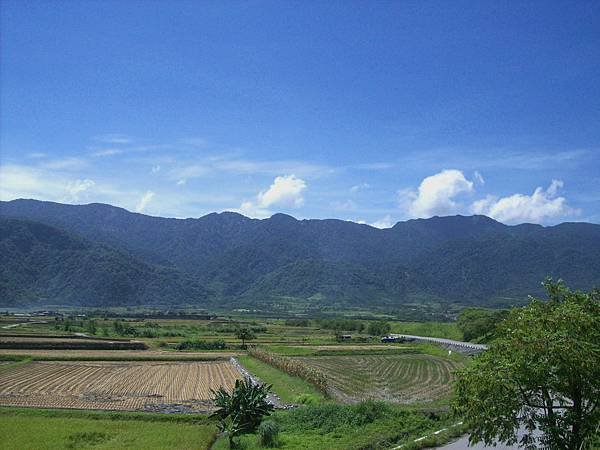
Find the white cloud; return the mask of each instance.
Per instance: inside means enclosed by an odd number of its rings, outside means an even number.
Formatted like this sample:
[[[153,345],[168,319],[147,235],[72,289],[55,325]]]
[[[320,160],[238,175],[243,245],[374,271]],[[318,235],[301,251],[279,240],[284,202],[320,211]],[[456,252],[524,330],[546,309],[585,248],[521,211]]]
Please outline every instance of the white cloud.
[[[355,193],[361,191],[361,190],[365,190],[370,188],[370,185],[367,183],[363,183],[365,182],[358,184],[351,187],[350,190],[351,193]]]
[[[160,172],[161,168],[161,166],[159,165],[154,165],[153,167],[152,165],[151,172],[152,174],[156,174],[156,173]]]
[[[347,166],[347,168],[351,169],[362,170],[386,170],[394,168],[395,164],[387,162],[375,162],[371,163],[364,163]]]
[[[42,152],[34,152],[29,154],[28,153],[27,157],[33,159],[39,159],[44,158],[48,155],[46,153]]]
[[[254,202],[250,201],[246,201],[241,204],[241,207],[236,211],[248,217],[257,218],[266,218],[271,216],[272,212],[267,209],[259,207]]]
[[[422,180],[417,192],[410,190],[404,190],[399,192],[399,199],[401,208],[405,209],[410,216],[427,218],[436,215],[446,215],[458,212],[462,208],[461,204],[456,202],[455,198],[461,194],[468,193],[473,191],[473,182],[466,179],[463,173],[458,170],[453,169],[451,170],[444,170],[436,174],[429,176]]]
[[[335,210],[340,211],[355,211],[359,209],[357,203],[350,199],[348,199],[344,201],[334,201],[331,203],[331,207]]]
[[[88,163],[84,159],[75,157],[68,157],[62,159],[51,161],[45,162],[40,166],[49,169],[79,170],[88,166]]]
[[[66,194],[65,188],[66,184],[61,180],[45,176],[41,170],[26,166],[16,165],[0,165],[0,198],[3,200],[11,200],[19,198],[33,198],[57,201]]]
[[[271,185],[267,190],[259,192],[255,201],[247,201],[243,202],[239,209],[240,213],[253,217],[267,217],[271,214],[270,207],[275,206],[279,207],[298,208],[302,206],[304,202],[303,193],[307,186],[305,181],[293,175],[277,176]]]
[[[531,196],[519,193],[509,196],[500,198],[493,196],[489,196],[473,203],[471,207],[471,211],[476,214],[482,214],[493,218],[501,222],[510,224],[527,222],[538,223],[544,223],[550,220],[572,214],[576,214],[579,212],[569,206],[565,198],[561,196],[557,196],[558,192],[563,186],[562,180],[552,180],[550,186],[545,190],[541,187],[537,187]]]
[[[95,182],[90,179],[85,179],[83,180],[76,180],[68,183],[66,188],[68,193],[67,197],[65,197],[65,201],[78,201],[80,194],[88,190],[93,188],[95,186]]]
[[[370,224],[371,226],[382,229],[389,228],[391,228],[394,224],[392,220],[390,215],[386,215],[386,216]]]
[[[179,186],[185,185],[187,180],[185,179],[181,179],[177,181],[176,185]]]
[[[97,152],[92,153],[92,156],[98,157],[111,156],[117,155],[123,153],[123,150],[115,148],[106,148],[108,149],[104,149],[96,151]]]
[[[136,207],[136,212],[140,213],[144,211],[148,205],[152,200],[155,196],[154,192],[148,190],[140,199]]]
[[[474,180],[481,185],[485,185],[485,181],[483,177],[480,172],[476,170],[473,175]]]
[[[287,176],[278,176],[267,190],[259,193],[257,197],[259,206],[266,208],[274,205],[292,207],[297,208],[303,205],[304,199],[301,194],[306,188],[306,182],[292,174]]]
[[[94,137],[93,140],[106,143],[113,144],[127,144],[133,141],[129,136],[122,134],[107,134]]]
[[[189,179],[198,178],[209,173],[210,172],[209,167],[203,165],[193,164],[180,169],[174,169],[170,171],[170,177],[179,180],[185,180]]]
[[[0,199],[5,200],[11,200],[21,198],[30,198],[44,200],[63,202],[77,202],[80,198],[81,194],[94,188],[96,184],[92,179],[70,179],[63,176],[51,173],[43,169],[33,167],[18,165],[0,165]]]

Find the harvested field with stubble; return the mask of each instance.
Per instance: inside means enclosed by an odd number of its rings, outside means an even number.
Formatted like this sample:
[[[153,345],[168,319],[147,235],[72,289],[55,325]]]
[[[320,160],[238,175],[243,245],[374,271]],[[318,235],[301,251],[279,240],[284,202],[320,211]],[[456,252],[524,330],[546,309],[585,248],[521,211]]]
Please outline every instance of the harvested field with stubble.
[[[94,409],[169,412],[206,412],[212,409],[210,390],[223,386],[227,389],[232,389],[236,379],[241,378],[239,371],[228,361],[203,362],[118,362],[102,361],[94,362],[72,361],[36,361],[3,370],[0,380],[0,405],[54,408]]]
[[[352,403],[368,399],[389,401],[400,404],[422,403],[440,400],[451,393],[453,377],[452,371],[460,367],[460,363],[444,358],[421,354],[407,354],[405,355],[374,355],[300,357],[296,358],[322,371],[327,377],[329,394],[340,401]]]

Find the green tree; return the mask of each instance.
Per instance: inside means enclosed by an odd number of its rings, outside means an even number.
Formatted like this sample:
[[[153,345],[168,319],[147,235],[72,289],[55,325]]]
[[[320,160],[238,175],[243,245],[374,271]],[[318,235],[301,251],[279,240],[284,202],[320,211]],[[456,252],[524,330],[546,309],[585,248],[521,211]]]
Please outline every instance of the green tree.
[[[561,283],[547,280],[544,284],[549,296],[548,301],[534,299],[528,306],[511,310],[507,319],[499,324],[496,338],[488,350],[477,357],[471,365],[459,372],[456,392],[455,411],[464,418],[471,431],[470,441],[490,444],[494,439],[511,445],[518,441],[517,432],[520,428],[526,430],[519,443],[529,449],[537,448],[536,443],[554,449],[574,450],[586,447],[597,431],[600,415],[598,407],[600,396],[600,290],[588,293],[572,292]],[[535,438],[535,429],[543,435]]]
[[[374,336],[381,336],[389,334],[391,330],[391,327],[389,323],[384,321],[374,321],[369,323],[367,331],[369,335]]]
[[[459,315],[457,319],[457,325],[463,334],[464,339],[468,341],[476,340],[481,341],[487,341],[492,338],[498,323],[507,317],[508,311],[504,310],[496,311],[491,311],[479,308],[465,308]]]
[[[246,341],[254,340],[256,337],[252,330],[251,329],[246,327],[243,327],[236,330],[235,334],[238,339],[242,340],[242,348],[246,348]]]
[[[237,448],[237,443],[233,440],[237,436],[255,431],[263,417],[270,415],[274,406],[267,401],[267,396],[271,389],[271,385],[261,384],[254,384],[250,378],[247,377],[243,380],[236,380],[234,388],[231,393],[227,392],[222,386],[216,391],[212,390],[214,404],[219,408],[211,415],[220,419],[219,429],[228,436],[230,448]]]
[[[97,325],[95,321],[96,320],[88,320],[90,321],[86,321],[85,326],[86,331],[90,334],[95,335],[97,332]]]

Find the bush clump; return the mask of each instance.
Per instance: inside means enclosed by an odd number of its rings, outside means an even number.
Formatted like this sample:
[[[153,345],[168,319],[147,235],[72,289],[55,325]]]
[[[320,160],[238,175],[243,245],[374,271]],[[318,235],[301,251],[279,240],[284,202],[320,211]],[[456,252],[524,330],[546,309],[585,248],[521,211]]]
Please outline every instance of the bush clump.
[[[202,340],[187,340],[179,343],[175,348],[180,351],[185,350],[223,350],[227,348],[227,345],[225,341],[221,340],[208,341]]]
[[[260,445],[263,447],[273,447],[277,446],[277,440],[279,432],[279,426],[274,420],[268,420],[261,423],[257,429],[258,440]]]

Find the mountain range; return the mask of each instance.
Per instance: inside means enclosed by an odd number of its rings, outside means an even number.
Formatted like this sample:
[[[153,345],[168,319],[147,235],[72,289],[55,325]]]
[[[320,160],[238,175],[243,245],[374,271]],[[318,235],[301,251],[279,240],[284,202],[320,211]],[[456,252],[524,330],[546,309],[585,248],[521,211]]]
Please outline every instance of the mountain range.
[[[426,302],[492,305],[520,303],[530,295],[541,295],[541,281],[547,276],[564,279],[572,288],[589,289],[600,284],[600,225],[587,223],[566,223],[549,227],[531,224],[508,226],[484,216],[453,216],[403,221],[386,230],[342,220],[299,220],[281,213],[260,221],[230,212],[214,213],[195,219],[179,219],[148,216],[105,204],[72,205],[32,200],[0,201],[0,306],[53,305],[104,306],[153,305],[161,306],[182,305],[209,307],[216,305],[259,305],[295,300],[320,305],[372,306],[392,307],[413,302]]]

